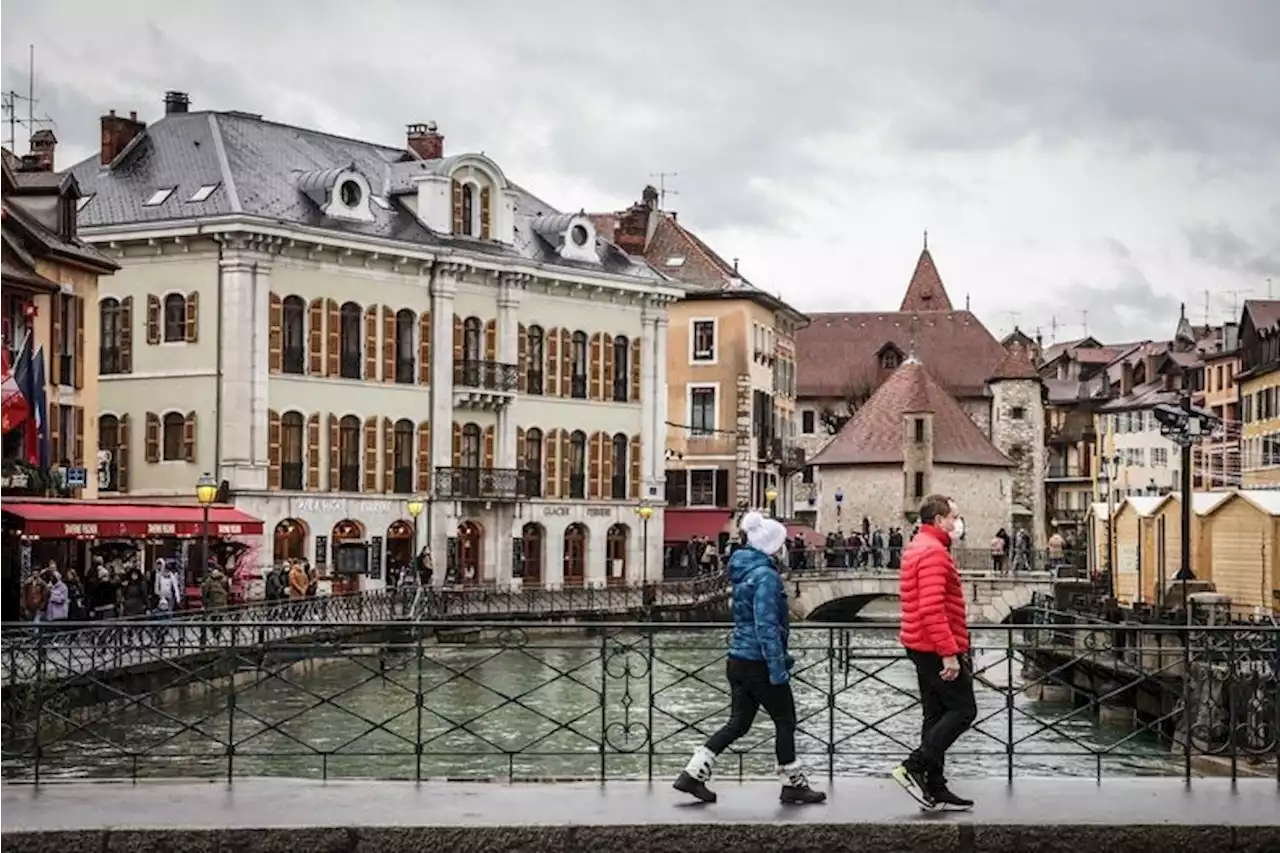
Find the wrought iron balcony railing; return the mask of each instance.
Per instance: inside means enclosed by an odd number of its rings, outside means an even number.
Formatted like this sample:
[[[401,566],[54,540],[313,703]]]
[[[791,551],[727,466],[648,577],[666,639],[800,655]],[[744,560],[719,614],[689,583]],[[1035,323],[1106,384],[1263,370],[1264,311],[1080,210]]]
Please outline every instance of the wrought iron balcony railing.
[[[529,497],[527,477],[528,472],[519,469],[468,467],[451,468],[436,468],[434,474],[434,495],[440,499],[495,500],[517,500]]]
[[[114,375],[122,372],[122,367],[121,350],[116,347],[102,346],[99,351],[99,375]]]
[[[465,360],[454,364],[454,385],[460,387],[505,392],[514,392],[518,386],[518,365],[480,360]]]

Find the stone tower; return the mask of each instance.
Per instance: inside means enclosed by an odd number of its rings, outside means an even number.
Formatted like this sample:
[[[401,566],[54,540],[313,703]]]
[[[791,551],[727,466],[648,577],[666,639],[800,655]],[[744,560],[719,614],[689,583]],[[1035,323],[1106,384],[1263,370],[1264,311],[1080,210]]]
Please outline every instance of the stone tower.
[[[1015,462],[1012,480],[1012,496],[1014,507],[1014,528],[1026,527],[1032,535],[1035,549],[1044,549],[1046,542],[1045,477],[1046,473],[1044,385],[1027,351],[1021,344],[1014,342],[1008,349],[987,381],[991,396],[991,440],[994,446]]]

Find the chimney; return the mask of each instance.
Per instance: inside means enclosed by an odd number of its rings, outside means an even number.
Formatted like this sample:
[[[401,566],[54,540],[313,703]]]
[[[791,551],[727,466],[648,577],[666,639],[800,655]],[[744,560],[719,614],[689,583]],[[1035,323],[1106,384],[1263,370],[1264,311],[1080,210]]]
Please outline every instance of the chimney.
[[[1132,392],[1134,380],[1134,370],[1133,365],[1127,361],[1121,364],[1120,396],[1126,396]]]
[[[101,138],[100,161],[101,165],[110,165],[129,143],[145,129],[145,122],[138,122],[136,112],[131,112],[128,119],[116,116],[115,111],[111,110],[108,115],[101,117]]]
[[[190,104],[188,93],[172,90],[165,93],[164,101],[165,115],[189,112]]]
[[[444,155],[444,136],[438,132],[436,122],[428,122],[407,125],[407,147],[424,160],[435,160],[442,159]]]
[[[30,141],[31,156],[35,158],[35,167],[33,171],[54,172],[54,156],[57,140],[53,132],[48,129],[40,129],[33,134]]]

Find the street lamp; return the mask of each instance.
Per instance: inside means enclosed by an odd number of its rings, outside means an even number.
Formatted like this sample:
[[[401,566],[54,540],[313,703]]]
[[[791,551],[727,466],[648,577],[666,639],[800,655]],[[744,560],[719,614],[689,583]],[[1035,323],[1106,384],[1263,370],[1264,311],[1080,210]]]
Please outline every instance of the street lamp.
[[[636,509],[636,513],[640,518],[642,522],[642,576],[644,584],[648,585],[650,582],[648,570],[648,523],[654,512],[653,507],[646,501],[642,501]]]
[[[218,483],[210,474],[205,473],[198,480],[196,484],[196,498],[202,509],[202,527],[199,572],[201,578],[207,570],[207,566],[209,555],[209,507],[216,499],[218,491]]]
[[[1105,563],[1109,586],[1110,596],[1113,600],[1117,598],[1118,593],[1113,561],[1113,529],[1114,525],[1113,492],[1111,484],[1118,474],[1119,462],[1119,453],[1107,457],[1103,457],[1101,461],[1100,481],[1105,491],[1107,511],[1107,550]],[[1139,579],[1139,595],[1141,591],[1141,584]]]
[[[406,508],[412,519],[413,531],[413,552],[410,558],[416,574],[420,574],[422,567],[418,563],[419,535],[418,520],[425,506],[424,500],[420,496],[415,496],[406,501]]]
[[[778,496],[778,492],[774,487],[770,486],[765,493],[765,497],[769,506],[770,518],[776,518],[776,500]]]

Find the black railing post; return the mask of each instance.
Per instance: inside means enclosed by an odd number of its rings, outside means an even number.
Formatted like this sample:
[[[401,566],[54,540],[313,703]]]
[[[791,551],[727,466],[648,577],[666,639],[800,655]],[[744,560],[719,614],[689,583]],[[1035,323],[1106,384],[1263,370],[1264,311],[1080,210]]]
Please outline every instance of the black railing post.
[[[228,660],[230,664],[228,672],[224,674],[227,685],[227,696],[228,726],[226,748],[226,782],[231,785],[234,774],[235,738],[235,711],[237,698],[235,674],[237,670],[236,662],[237,652],[235,644],[235,634],[236,628],[232,626],[232,644],[229,650]]]
[[[417,680],[415,696],[416,716],[415,749],[415,782],[422,782],[423,732],[423,713],[425,702],[423,687],[424,647],[422,629],[417,629],[416,634],[416,648]]]
[[[607,633],[602,630],[600,634],[600,664],[601,672],[600,693],[599,697],[600,703],[599,758],[600,781],[605,781],[607,768],[606,753],[606,743],[608,722],[607,709],[607,682],[608,678],[607,661]]]
[[[648,660],[647,687],[648,696],[647,705],[647,763],[647,781],[653,782],[653,767],[655,754],[654,733],[654,674],[656,666],[654,643],[654,631],[653,626],[646,627]]]
[[[1182,698],[1184,721],[1184,751],[1183,774],[1185,783],[1190,784],[1192,766],[1192,746],[1191,742],[1194,716],[1191,705],[1192,697],[1192,690],[1191,686],[1192,678],[1191,655],[1191,630],[1189,625],[1183,628],[1183,655],[1182,680],[1183,694]]]
[[[1005,688],[1006,700],[1005,704],[1006,722],[1006,782],[1012,784],[1014,775],[1014,689],[1013,661],[1014,657],[1013,627],[1008,627],[1006,631],[1006,684]]]
[[[827,661],[828,677],[827,698],[828,728],[827,754],[828,766],[828,779],[834,778],[835,732],[835,717],[836,713],[835,690],[835,676],[836,662],[835,658],[836,640],[836,633],[838,629],[832,628],[827,631]]]
[[[41,624],[35,624],[37,649],[35,673],[36,682],[34,691],[35,713],[34,754],[34,783],[38,786],[40,782],[42,755],[43,712],[45,671],[47,660],[47,651],[45,643],[45,633]]]
[[[1236,632],[1233,627],[1229,632],[1229,646],[1224,688],[1227,698],[1227,712],[1230,759],[1230,778],[1234,786],[1238,778],[1238,751],[1237,742],[1236,693],[1237,650],[1236,643]]]

